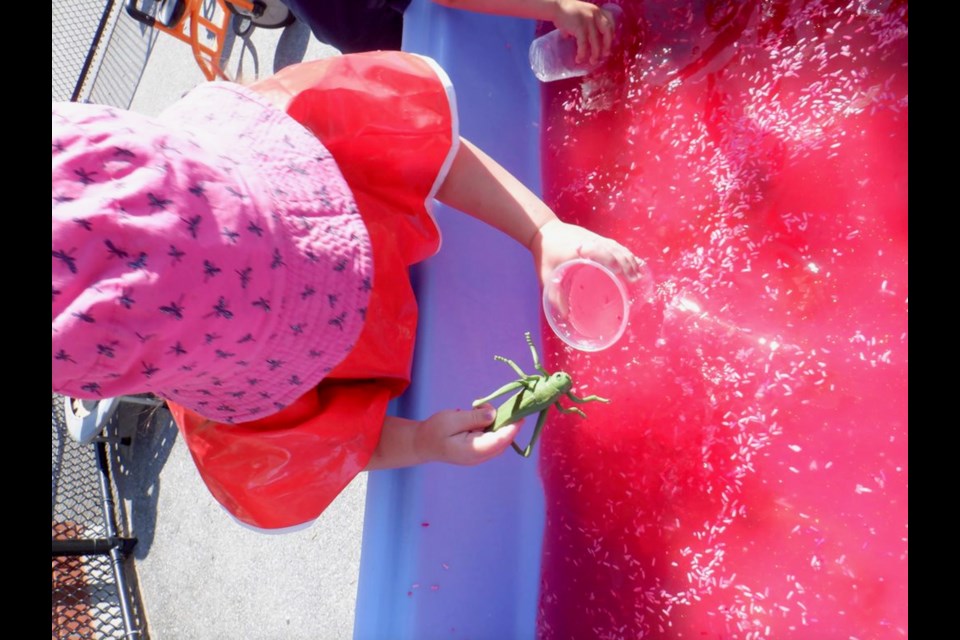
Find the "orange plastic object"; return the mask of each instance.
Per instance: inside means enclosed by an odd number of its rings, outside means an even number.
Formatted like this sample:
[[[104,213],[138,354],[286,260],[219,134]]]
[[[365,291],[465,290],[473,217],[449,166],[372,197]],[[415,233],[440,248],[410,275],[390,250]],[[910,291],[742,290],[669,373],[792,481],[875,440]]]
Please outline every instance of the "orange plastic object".
[[[375,276],[364,327],[352,352],[316,388],[274,416],[241,425],[216,424],[174,403],[168,403],[203,479],[216,499],[241,522],[274,530],[314,520],[367,464],[377,444],[389,400],[399,395],[409,384],[418,313],[407,267],[437,252],[440,236],[426,205],[454,147],[453,116],[443,77],[424,59],[398,52],[376,52],[338,57],[290,66],[277,75],[253,85],[317,135],[333,155],[352,190],[373,244]]]
[[[152,27],[170,35],[190,45],[197,63],[207,80],[222,79],[229,79],[220,65],[227,30],[233,17],[233,13],[225,0],[213,0],[213,4],[200,0],[181,0],[184,4],[183,13],[174,25],[168,26],[159,21],[152,21]],[[249,12],[253,12],[253,4],[248,0],[232,0],[229,4]],[[204,44],[202,38],[207,36],[212,37],[213,45]],[[201,26],[205,31],[201,32]]]

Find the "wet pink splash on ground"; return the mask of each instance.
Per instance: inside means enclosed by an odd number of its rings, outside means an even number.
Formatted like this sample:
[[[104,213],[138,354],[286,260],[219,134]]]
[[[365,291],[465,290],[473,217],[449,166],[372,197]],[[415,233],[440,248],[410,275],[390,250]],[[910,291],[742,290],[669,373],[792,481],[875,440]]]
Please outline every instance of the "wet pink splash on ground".
[[[656,288],[652,303],[634,307],[628,332],[614,348],[596,353],[575,352],[545,331],[545,365],[570,372],[577,386],[612,399],[610,404],[585,407],[588,419],[554,413],[543,433],[540,464],[546,490],[547,510],[538,628],[540,638],[751,638],[839,639],[902,638],[907,633],[907,14],[906,2],[623,2],[625,36],[601,74],[544,86],[544,195],[561,217],[615,237],[648,261]]]

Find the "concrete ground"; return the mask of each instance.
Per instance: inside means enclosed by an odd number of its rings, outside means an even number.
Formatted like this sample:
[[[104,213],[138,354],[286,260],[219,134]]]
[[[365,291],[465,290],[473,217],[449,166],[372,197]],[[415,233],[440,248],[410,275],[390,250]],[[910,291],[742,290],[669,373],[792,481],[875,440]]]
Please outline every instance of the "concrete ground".
[[[178,432],[164,409],[149,417],[140,414],[140,408],[128,404],[119,417],[121,430],[134,436],[130,447],[121,447],[114,461],[117,485],[128,519],[126,529],[139,540],[133,556],[147,632],[152,640],[283,639],[337,640],[352,638],[367,477],[360,475],[309,529],[281,536],[255,533],[234,522],[207,491]],[[338,54],[336,50],[317,41],[301,22],[280,30],[254,29],[248,38],[228,37],[225,48],[228,74],[245,82],[265,76],[293,62]],[[130,104],[132,110],[148,114],[157,113],[204,79],[188,45],[170,36],[141,28],[140,33],[151,40],[144,69]],[[119,23],[131,18],[121,13]]]

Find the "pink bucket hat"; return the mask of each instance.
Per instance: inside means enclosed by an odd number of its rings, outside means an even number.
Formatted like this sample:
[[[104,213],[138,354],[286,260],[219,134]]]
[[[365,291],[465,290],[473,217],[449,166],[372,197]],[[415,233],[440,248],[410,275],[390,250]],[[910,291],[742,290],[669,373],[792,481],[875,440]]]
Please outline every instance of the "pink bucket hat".
[[[150,391],[219,422],[241,423],[273,414],[311,389],[349,353],[363,325],[373,277],[371,244],[350,190],[330,154],[310,132],[251,90],[232,83],[204,83],[156,118],[104,106],[70,103],[53,105],[53,232],[52,237],[53,327],[53,391],[74,397],[94,399]]]

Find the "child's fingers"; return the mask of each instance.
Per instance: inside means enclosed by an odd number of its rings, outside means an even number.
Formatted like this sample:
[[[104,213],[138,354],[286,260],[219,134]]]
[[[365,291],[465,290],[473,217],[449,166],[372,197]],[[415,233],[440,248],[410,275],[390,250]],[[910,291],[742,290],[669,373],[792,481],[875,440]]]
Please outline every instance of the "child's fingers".
[[[598,24],[595,22],[586,30],[590,53],[589,59],[591,65],[596,64],[600,58],[601,52],[600,37],[598,33]]]
[[[602,41],[602,54],[604,58],[609,55],[612,45],[614,33],[614,21],[606,10],[601,10],[601,16],[599,19],[599,28]]]
[[[590,241],[583,244],[578,252],[579,256],[596,261],[617,273],[621,273],[631,282],[640,277],[640,260],[627,248],[613,240],[604,239],[600,241]]]
[[[468,434],[466,444],[468,448],[465,464],[479,464],[499,455],[507,448],[517,435],[523,423],[523,419],[516,423],[502,427],[495,432],[475,432]]]
[[[496,409],[491,403],[485,403],[468,411],[458,414],[460,421],[456,433],[481,430],[492,424],[496,417]]]
[[[641,272],[640,268],[642,264],[642,260],[637,257],[624,247],[620,246],[619,250],[616,251],[616,259],[621,269],[621,271],[629,281],[633,282],[641,276]]]
[[[578,65],[588,58],[588,48],[589,44],[587,35],[583,29],[579,29],[573,34],[576,39],[577,45],[577,51],[575,61]]]

